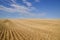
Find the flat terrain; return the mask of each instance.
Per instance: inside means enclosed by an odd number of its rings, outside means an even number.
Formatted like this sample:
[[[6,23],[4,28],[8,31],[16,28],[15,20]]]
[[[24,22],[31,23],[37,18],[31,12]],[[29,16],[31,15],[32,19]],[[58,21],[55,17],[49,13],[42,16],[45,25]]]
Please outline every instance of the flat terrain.
[[[15,20],[11,19],[0,19],[0,40],[60,40],[60,20],[48,20],[34,19],[13,19]]]

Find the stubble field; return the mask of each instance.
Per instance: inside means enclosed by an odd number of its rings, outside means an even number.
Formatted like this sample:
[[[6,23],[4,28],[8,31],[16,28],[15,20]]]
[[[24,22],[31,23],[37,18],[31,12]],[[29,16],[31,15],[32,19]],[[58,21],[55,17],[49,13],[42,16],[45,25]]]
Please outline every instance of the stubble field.
[[[60,40],[60,20],[48,20],[34,19],[0,19],[0,40]]]

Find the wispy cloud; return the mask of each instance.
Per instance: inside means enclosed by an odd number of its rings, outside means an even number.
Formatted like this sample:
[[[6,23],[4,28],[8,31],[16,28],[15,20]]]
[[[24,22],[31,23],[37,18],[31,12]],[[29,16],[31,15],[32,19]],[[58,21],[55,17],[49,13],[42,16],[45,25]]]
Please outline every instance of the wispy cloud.
[[[28,0],[23,0],[23,4],[24,3],[29,7],[33,6],[32,5],[32,3],[27,1]]]
[[[29,14],[30,16],[31,12],[32,10],[33,12],[34,8],[27,8],[27,7],[14,4],[10,5],[15,8],[9,8],[2,6],[0,6],[0,10],[1,10],[12,13],[19,12],[21,14]]]
[[[10,0],[14,3],[12,4],[16,4],[16,0]]]
[[[26,5],[29,7],[33,6],[32,5],[32,3],[28,2],[26,2]]]
[[[35,12],[36,11],[38,10],[36,8],[32,6],[32,3],[28,2],[26,1],[28,0],[23,0],[24,2],[24,4],[25,2],[28,7],[22,5],[18,5],[15,1],[16,0],[10,0],[14,3],[9,6],[11,6],[15,8],[10,8],[0,5],[0,10],[1,10],[11,13],[16,13],[16,12],[20,14],[20,15],[29,16],[34,16],[32,17],[37,16],[45,16],[47,14],[45,13],[38,13],[40,12],[36,13]],[[35,11],[33,12],[31,11]],[[33,7],[30,7],[31,6]]]
[[[40,2],[40,0],[35,0],[35,2]]]

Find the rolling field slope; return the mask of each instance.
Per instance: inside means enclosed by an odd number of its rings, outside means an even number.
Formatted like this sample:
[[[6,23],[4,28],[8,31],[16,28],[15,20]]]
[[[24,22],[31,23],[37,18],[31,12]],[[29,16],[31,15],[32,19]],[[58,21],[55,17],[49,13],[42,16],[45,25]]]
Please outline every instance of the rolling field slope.
[[[15,20],[11,19],[1,19],[0,22],[0,40],[60,40],[60,20],[43,20],[37,19],[39,20],[33,19],[13,19]]]

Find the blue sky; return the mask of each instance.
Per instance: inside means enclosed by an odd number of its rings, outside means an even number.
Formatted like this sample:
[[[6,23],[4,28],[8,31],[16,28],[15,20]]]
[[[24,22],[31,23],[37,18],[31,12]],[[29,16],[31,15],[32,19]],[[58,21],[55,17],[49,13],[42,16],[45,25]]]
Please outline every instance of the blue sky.
[[[59,18],[60,20],[60,0],[0,0],[0,18]]]

